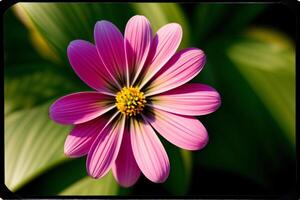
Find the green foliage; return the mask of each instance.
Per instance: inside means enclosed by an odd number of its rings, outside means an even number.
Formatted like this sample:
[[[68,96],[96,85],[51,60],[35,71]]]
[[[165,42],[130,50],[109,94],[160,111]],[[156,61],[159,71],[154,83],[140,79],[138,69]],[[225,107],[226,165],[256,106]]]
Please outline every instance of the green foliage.
[[[238,44],[246,40],[233,38],[229,39],[220,38],[208,45],[206,52],[208,56],[206,68],[194,81],[199,81],[199,78],[204,77],[204,82],[216,88],[221,93],[222,104],[219,110],[206,119],[206,117],[200,117],[200,120],[204,120],[207,125],[210,137],[210,143],[202,152],[198,152],[197,161],[198,165],[205,166],[211,169],[223,170],[242,175],[266,188],[271,187],[275,187],[272,178],[280,169],[282,162],[289,166],[294,166],[294,146],[290,143],[289,139],[295,140],[294,136],[288,139],[282,130],[272,117],[265,106],[262,104],[258,90],[265,90],[265,85],[257,84],[255,89],[247,82],[250,80],[254,82],[260,77],[251,73],[247,74],[248,78],[244,78],[244,73],[239,72],[244,69],[245,65],[241,65],[237,62],[232,62],[228,54],[234,50]],[[261,71],[266,79],[271,76],[273,71]],[[248,61],[252,59],[257,59],[260,57],[252,57],[244,54],[243,58]],[[278,101],[279,94],[273,96],[268,100]],[[265,50],[269,55],[272,51],[272,45]],[[247,66],[253,68],[251,71],[260,70],[258,67]],[[234,51],[235,55],[244,53],[242,51]],[[249,48],[248,51],[257,51],[257,48]],[[294,98],[290,93],[288,98]],[[268,81],[263,84],[270,84]],[[282,55],[283,59],[286,56]],[[268,56],[261,56],[265,58]],[[289,89],[285,86],[288,91]]]
[[[203,4],[199,4],[195,9],[193,21],[194,33],[193,39],[201,44],[206,43],[212,41],[212,37],[224,36],[231,37],[236,34],[242,31],[265,7],[265,6],[261,4],[254,5],[232,4],[210,4],[207,3]]]
[[[36,64],[32,63],[33,64],[26,64],[22,66],[14,67],[7,68],[5,72],[4,86],[5,98],[5,113],[6,115],[14,111],[27,108],[31,108],[37,105],[42,104],[48,100],[58,97],[62,94],[68,93],[74,90],[78,84],[76,85],[72,80],[68,82],[64,81],[66,80],[62,70],[56,68],[52,65],[48,63],[40,63]]]
[[[93,179],[89,177],[86,177],[79,181],[73,184],[60,193],[60,195],[75,195],[73,194],[82,195],[113,195],[118,193],[118,185],[114,179],[114,178],[111,172],[101,179],[101,181]]]
[[[63,152],[64,139],[70,130],[70,127],[57,125],[48,118],[48,104],[45,105],[36,107],[29,110],[22,110],[9,115],[5,117],[5,184],[13,191],[14,191],[41,173],[65,159]]]
[[[179,48],[186,47],[189,41],[190,36],[188,22],[186,21],[186,17],[182,11],[181,10],[179,5],[178,4],[170,3],[137,3],[135,4],[131,4],[131,5],[136,12],[137,14],[141,14],[146,16],[149,20],[151,24],[154,33],[161,27],[166,24],[169,23],[175,22],[180,24],[183,30],[183,38]]]
[[[295,49],[290,45],[286,46],[281,43],[277,43],[273,41],[265,42],[267,41],[261,41],[253,37],[248,36],[242,40],[232,45],[228,50],[228,55],[259,96],[274,117],[286,132],[291,142],[295,143]],[[273,33],[269,31],[267,36],[272,37]],[[284,41],[284,37],[283,39],[280,41]]]
[[[163,144],[167,151],[169,157],[171,169],[170,167],[170,174],[165,184],[164,185],[168,192],[175,195],[183,195],[187,193],[190,185],[191,177],[192,164],[191,153],[189,151],[177,148],[177,147],[163,139],[160,139],[164,142]],[[180,183],[180,187],[178,187],[178,183]]]
[[[193,24],[195,28],[194,37],[196,41],[202,41],[207,35],[211,33],[213,29],[214,29],[220,25],[220,22],[223,16],[225,15],[226,11],[226,5],[220,4],[201,4],[196,7],[196,12],[194,12],[193,23]]]
[[[200,4],[193,8],[193,13],[184,12],[184,5],[173,3],[52,3],[19,3],[5,14],[5,41],[5,78],[4,83],[5,107],[5,184],[13,191],[29,191],[37,195],[102,195],[131,194],[131,189],[120,188],[110,173],[101,180],[95,180],[87,176],[85,166],[85,158],[69,159],[63,154],[64,141],[71,127],[58,125],[51,121],[48,116],[49,105],[59,97],[74,92],[90,90],[75,74],[70,67],[66,54],[67,45],[74,39],[83,39],[93,42],[93,29],[96,21],[105,19],[114,22],[123,33],[128,18],[136,14],[145,15],[150,21],[154,31],[165,24],[171,22],[178,22],[183,28],[183,41],[180,48],[192,46],[203,49],[207,57],[206,67],[193,81],[211,85],[221,93],[222,105],[218,111],[208,116],[199,117],[209,132],[210,141],[206,148],[197,152],[190,152],[181,150],[167,142],[164,143],[170,159],[171,165],[170,177],[162,186],[172,195],[184,195],[188,193],[191,186],[201,180],[195,180],[193,173],[199,166],[220,171],[230,172],[252,180],[268,189],[277,187],[272,182],[283,165],[294,166],[295,142],[295,50],[286,37],[267,29],[253,29],[247,32],[250,22],[267,6],[257,5]],[[15,11],[24,26],[16,19],[11,10]]]
[[[77,39],[84,39],[93,42],[93,33],[95,22],[102,20],[108,20],[117,25],[122,32],[124,31],[126,23],[131,16],[135,14],[139,14],[147,16],[151,22],[151,24],[155,31],[163,25],[169,22],[178,22],[183,26],[184,30],[188,30],[187,23],[178,5],[173,3],[163,4],[154,3],[140,4],[105,4],[96,4],[58,3],[20,3],[16,5],[16,9],[28,17],[26,25],[30,27],[33,26],[35,30],[39,32],[43,38],[49,45],[51,50],[54,51],[55,55],[65,62],[67,61],[66,52],[67,47],[70,41]],[[184,45],[188,40],[188,31],[186,31],[184,38]]]

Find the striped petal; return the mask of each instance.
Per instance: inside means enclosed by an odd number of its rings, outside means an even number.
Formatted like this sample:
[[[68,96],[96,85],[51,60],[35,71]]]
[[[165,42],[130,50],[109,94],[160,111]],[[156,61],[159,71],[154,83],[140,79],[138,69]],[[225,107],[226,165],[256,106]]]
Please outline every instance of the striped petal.
[[[121,88],[121,85],[124,85],[126,81],[127,67],[126,58],[125,60],[124,40],[122,35],[118,28],[115,25],[108,21],[103,20],[96,23],[94,30],[94,36],[96,47],[102,61],[107,69],[110,73],[116,84]]]
[[[130,137],[130,133],[128,129],[125,129],[125,132],[124,132],[122,144],[117,158],[115,163],[112,168],[113,174],[115,178],[120,185],[124,187],[129,187],[135,184],[140,176],[141,172],[135,160],[132,149]]]
[[[86,164],[87,170],[89,175],[94,178],[101,178],[106,175],[111,168],[117,157],[121,144],[123,135],[125,123],[125,117],[122,116],[121,120],[119,117],[113,122],[109,122],[97,137],[88,153]]]
[[[112,79],[111,79],[100,58],[94,45],[86,41],[82,40],[73,40],[69,45],[67,51],[68,56],[70,64],[76,73],[87,85],[96,90],[103,93],[108,94],[114,93],[116,86],[112,84]]]
[[[182,29],[180,25],[176,23],[171,23],[164,26],[157,31],[156,35],[151,43],[151,45],[148,57],[145,64],[146,68],[144,73],[143,78],[140,84],[140,87],[142,87],[161,69],[170,59],[174,54],[179,46],[180,43],[182,38]]]
[[[198,84],[186,84],[182,86],[156,96],[152,97],[152,107],[178,114],[193,116],[201,115],[205,115],[213,112],[217,110],[221,103],[221,99],[219,94],[216,90],[211,87],[207,85],[202,84]]]
[[[96,118],[110,110],[116,106],[107,104],[112,97],[96,92],[79,92],[75,93],[61,97],[52,104],[49,110],[51,119],[58,123],[65,124],[78,124],[86,122]]]
[[[172,89],[180,86],[184,84],[194,78],[202,69],[205,63],[205,55],[203,51],[199,49],[193,48],[190,48],[179,51],[181,52],[176,53],[166,65],[154,76],[153,80],[150,85],[147,89],[147,96],[158,94]]]
[[[152,38],[152,31],[151,26],[147,18],[143,16],[139,15],[136,15],[129,20],[126,26],[124,40],[125,38],[125,47],[131,82],[133,84],[141,71],[143,67],[147,57],[149,51]]]
[[[160,183],[164,182],[167,178],[169,174],[170,166],[168,157],[166,152],[158,137],[150,125],[146,122],[139,122],[135,120],[131,120],[130,131],[133,152],[134,156],[139,167],[143,173],[147,178],[153,182]]]
[[[87,154],[93,142],[96,138],[97,135],[101,132],[105,125],[108,121],[107,117],[102,116],[100,117],[95,119],[81,124],[75,125],[75,126],[70,133],[67,138],[65,142],[64,149],[64,153],[69,157],[79,157],[83,156]]]
[[[181,148],[188,150],[198,150],[203,148],[207,144],[208,140],[208,136],[207,132],[205,128],[200,121],[193,117],[177,115],[157,109],[154,109],[154,117],[145,117],[148,122],[166,139],[173,144]]]

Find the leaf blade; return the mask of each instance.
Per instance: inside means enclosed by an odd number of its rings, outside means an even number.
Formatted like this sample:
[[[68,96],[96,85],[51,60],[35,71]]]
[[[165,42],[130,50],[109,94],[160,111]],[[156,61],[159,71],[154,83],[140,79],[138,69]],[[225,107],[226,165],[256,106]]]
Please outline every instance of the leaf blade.
[[[45,170],[65,160],[65,158],[62,148],[50,148],[54,145],[63,146],[64,140],[70,129],[70,127],[60,126],[51,121],[48,117],[48,104],[34,108],[36,109],[20,111],[11,114],[5,118],[5,185],[13,191],[15,191],[27,182],[32,179]],[[41,131],[46,128],[49,131]],[[32,121],[36,122],[33,124],[29,123]],[[48,149],[52,149],[49,152]]]
[[[265,42],[260,40],[256,35],[252,36],[250,35],[243,41],[237,42],[237,43],[228,48],[228,56],[233,62],[242,74],[257,93],[265,105],[284,130],[292,143],[295,142],[295,94],[295,52],[293,45],[286,45],[279,42],[286,42],[284,36],[279,37],[277,36],[275,40]],[[268,34],[270,38],[275,38],[272,36],[278,33],[269,30],[264,34]]]
[[[119,187],[114,178],[111,172],[110,171],[107,175],[100,179],[94,179],[90,177],[86,177],[78,181],[67,188],[60,193],[60,195],[115,195],[118,193]]]

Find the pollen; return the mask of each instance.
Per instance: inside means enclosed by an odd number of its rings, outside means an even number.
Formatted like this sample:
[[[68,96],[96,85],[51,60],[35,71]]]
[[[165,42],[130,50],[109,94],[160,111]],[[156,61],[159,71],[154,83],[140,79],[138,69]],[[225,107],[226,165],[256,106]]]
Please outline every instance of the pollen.
[[[141,113],[143,110],[147,102],[145,98],[144,93],[140,91],[138,87],[134,87],[130,86],[132,87],[123,87],[123,89],[119,92],[117,94],[116,99],[116,103],[115,103],[119,111],[123,114],[127,116],[136,116],[136,115]]]

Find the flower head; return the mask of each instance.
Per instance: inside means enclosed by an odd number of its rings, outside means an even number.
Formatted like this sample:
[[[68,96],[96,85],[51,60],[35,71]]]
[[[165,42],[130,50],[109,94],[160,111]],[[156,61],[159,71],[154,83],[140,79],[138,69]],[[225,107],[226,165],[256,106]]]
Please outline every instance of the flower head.
[[[88,174],[95,178],[102,178],[111,168],[115,178],[122,186],[127,187],[133,185],[138,179],[141,172],[150,180],[157,183],[165,181],[169,174],[170,165],[167,154],[155,131],[155,130],[168,141],[181,148],[189,150],[198,150],[204,147],[208,141],[208,135],[204,125],[193,116],[208,114],[215,111],[220,105],[220,96],[216,90],[207,85],[194,83],[186,84],[202,70],[205,62],[205,56],[202,50],[195,48],[188,48],[175,53],[182,39],[182,30],[180,25],[176,23],[170,23],[160,28],[152,38],[152,31],[149,21],[143,16],[138,16],[131,17],[126,26],[124,38],[116,26],[105,20],[96,23],[94,31],[95,45],[87,41],[79,40],[72,41],[68,47],[67,53],[71,65],[78,76],[95,91],[80,92],[64,96],[54,102],[50,109],[50,117],[55,121],[62,124],[71,124],[75,126],[66,139],[64,151],[68,157],[78,157],[87,155],[86,165]]]
[[[136,116],[136,115],[141,113],[143,110],[147,102],[145,99],[144,93],[140,91],[141,90],[137,87],[133,87],[132,86],[128,87],[124,87],[121,91],[117,93],[116,100],[116,106],[121,113],[126,115],[127,116]]]

